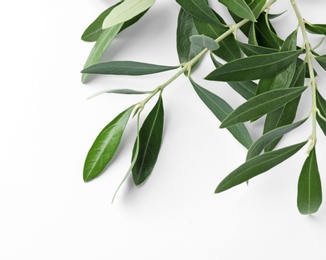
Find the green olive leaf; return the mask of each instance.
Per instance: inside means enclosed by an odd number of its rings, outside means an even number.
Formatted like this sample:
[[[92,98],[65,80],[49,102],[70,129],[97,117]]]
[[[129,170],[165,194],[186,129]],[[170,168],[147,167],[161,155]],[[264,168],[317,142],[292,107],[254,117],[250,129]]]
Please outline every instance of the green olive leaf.
[[[134,108],[134,106],[132,106],[127,109],[121,113],[108,124],[100,133],[95,140],[88,153],[85,161],[83,174],[83,178],[85,182],[91,181],[100,175],[109,163],[113,157],[120,143],[124,130],[129,119],[130,115]]]
[[[298,122],[284,126],[275,129],[265,134],[259,138],[256,142],[252,144],[248,151],[246,160],[248,160],[254,157],[259,155],[264,149],[265,147],[274,141],[278,139],[287,133],[295,129],[300,126],[305,122],[307,121],[307,118]]]
[[[93,74],[119,75],[127,75],[134,76],[152,74],[166,71],[175,69],[180,66],[168,66],[152,64],[132,61],[111,61],[109,62],[99,63],[89,67],[83,70],[82,73]]]
[[[198,46],[191,43],[190,38],[190,37],[194,35],[198,35],[198,32],[195,26],[194,22],[194,18],[187,12],[182,9],[181,8],[179,14],[178,18],[177,35],[177,50],[180,63],[185,63],[189,61],[202,51],[203,48]],[[193,66],[192,69],[193,71],[196,66]]]
[[[300,87],[302,88],[296,87],[298,88],[281,89],[277,90],[273,90],[259,95],[254,97],[241,105],[225,118],[220,127],[223,128],[242,122],[245,122],[250,120],[255,119],[265,114],[273,111],[300,96],[306,89],[306,87]]]
[[[315,34],[326,35],[326,24],[312,24],[306,23],[305,26],[308,32]]]
[[[130,20],[140,14],[149,9],[155,2],[155,0],[124,0],[121,4],[115,7],[107,16],[104,20],[102,26],[103,29],[106,29],[116,25],[119,24],[123,23]]]
[[[255,23],[253,22],[251,22],[249,31],[248,36],[248,43],[252,45],[258,46],[258,44],[255,28]]]
[[[135,185],[139,185],[143,183],[150,175],[156,163],[159,153],[161,145],[163,131],[164,115],[163,101],[161,95],[156,104],[149,114],[146,118],[139,132],[139,148],[137,158],[134,165],[132,169],[133,178]],[[135,142],[132,159],[134,160],[137,143],[137,139]]]
[[[203,88],[195,82],[190,78],[190,80],[196,92],[205,105],[209,108],[216,117],[222,122],[226,117],[229,114],[233,111],[232,107],[225,101],[221,98],[209,91]],[[252,145],[252,140],[250,135],[247,129],[244,124],[241,123],[227,128],[230,132],[242,145],[248,149]]]
[[[286,160],[292,156],[302,148],[307,142],[303,142],[298,144],[290,146],[277,150],[265,153],[257,156],[247,161],[229,174],[229,175],[222,180],[216,189],[214,193],[219,193],[231,188],[242,183],[247,181],[252,178],[260,174],[265,172]]]
[[[323,69],[326,70],[326,55],[321,55],[323,56],[319,56],[315,57],[316,60]]]
[[[248,5],[244,0],[219,0],[219,2],[227,7],[228,9],[239,17],[253,21],[256,21],[256,19],[255,15]],[[258,2],[262,2],[264,1],[260,1]]]
[[[191,43],[200,47],[206,48],[213,51],[217,50],[220,46],[215,40],[207,36],[203,35],[194,35],[190,37],[190,39]]]
[[[108,29],[104,30],[103,30],[99,38],[96,42],[90,53],[84,66],[84,68],[87,68],[99,62],[99,61],[106,49],[107,49],[114,39],[119,32],[123,25],[124,24],[118,24]],[[85,73],[82,76],[82,82],[86,81],[89,75]]]
[[[263,54],[270,54],[275,53],[278,51],[276,50],[271,48],[259,46],[251,44],[241,43],[243,42],[238,41],[237,43],[241,50],[245,55],[249,57],[249,56],[253,56]]]
[[[187,12],[192,16],[201,21],[214,25],[222,25],[220,21],[219,21],[210,7],[207,0],[176,0],[177,3]]]
[[[238,82],[227,82],[229,86],[242,96],[244,98],[247,100],[255,96],[256,91],[257,87],[257,84],[252,81],[240,81]],[[211,53],[211,58],[216,68],[217,68],[223,65],[222,64],[218,62],[212,54]]]
[[[326,101],[318,91],[317,92],[317,108],[318,108],[320,113],[322,116],[322,117],[326,118]],[[318,115],[317,116],[317,120],[320,127],[326,136],[326,121],[323,119]]]
[[[309,155],[305,161],[299,177],[298,186],[297,205],[300,213],[305,215],[312,214],[317,212],[322,202],[322,189],[319,171],[317,161],[315,147]]]
[[[205,79],[209,80],[220,81],[240,81],[253,80],[263,78],[268,78],[275,75],[284,69],[289,65],[295,61],[301,53],[302,49],[298,51],[290,51],[267,54],[258,55],[247,57],[232,61],[218,68],[209,74]]]

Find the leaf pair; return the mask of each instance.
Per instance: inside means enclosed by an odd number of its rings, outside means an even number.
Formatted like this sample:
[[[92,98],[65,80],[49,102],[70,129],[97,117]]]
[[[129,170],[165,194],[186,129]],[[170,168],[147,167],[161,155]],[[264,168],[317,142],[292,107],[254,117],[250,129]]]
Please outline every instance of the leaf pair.
[[[133,151],[132,159],[137,156],[135,163],[132,168],[133,178],[136,185],[139,185],[145,181],[152,172],[158,156],[161,144],[163,130],[164,112],[162,98],[160,95],[159,100],[145,120],[138,134]],[[87,155],[84,166],[83,178],[85,182],[91,181],[100,175],[111,161],[118,148],[127,123],[132,112],[135,106],[134,105],[121,113],[114,119],[103,129],[95,140]]]

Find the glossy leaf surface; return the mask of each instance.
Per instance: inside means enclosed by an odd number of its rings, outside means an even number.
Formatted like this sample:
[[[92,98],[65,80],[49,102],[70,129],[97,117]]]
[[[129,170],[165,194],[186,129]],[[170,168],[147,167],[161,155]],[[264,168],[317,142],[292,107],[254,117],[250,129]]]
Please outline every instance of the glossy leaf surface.
[[[248,19],[252,21],[256,21],[256,18],[253,12],[248,5],[244,0],[219,0],[219,2],[226,6],[228,9],[239,17],[243,18],[244,19]]]
[[[164,115],[164,111],[162,98],[160,95],[159,99],[154,107],[146,118],[139,132],[139,149],[137,158],[134,165],[132,169],[133,178],[135,185],[139,185],[143,183],[150,175],[156,163],[159,153],[161,145],[163,131]],[[133,159],[135,155],[135,148],[134,149],[133,154]],[[134,146],[136,147],[137,139]]]
[[[168,66],[152,64],[132,61],[111,61],[109,62],[99,63],[87,68],[82,71],[82,73],[93,74],[119,75],[128,75],[132,76],[152,74],[166,71],[171,70],[178,68],[178,66]]]
[[[304,163],[299,179],[298,184],[298,188],[297,205],[299,210],[301,214],[312,214],[317,212],[322,202],[322,190],[320,176],[317,161],[315,147],[310,153]]]
[[[269,132],[260,137],[249,149],[247,155],[247,160],[259,155],[264,149],[267,145],[274,141],[278,139],[287,133],[293,130],[303,124],[307,119],[305,119],[300,121],[293,124],[288,125],[280,127]]]
[[[255,157],[247,161],[232,172],[225,178],[221,182],[216,189],[214,193],[219,193],[231,188],[237,185],[247,181],[252,178],[260,174],[265,172],[286,160],[292,156],[302,148],[307,142],[297,144],[277,150],[265,153]]]
[[[83,177],[84,181],[87,182],[92,180],[100,175],[109,163],[113,157],[120,143],[124,130],[129,119],[131,113],[134,107],[134,105],[121,113],[106,126],[100,133],[95,140],[87,155],[84,166]]]
[[[306,88],[302,87],[300,88],[295,88],[275,90],[264,93],[254,97],[241,105],[225,118],[220,127],[222,128],[230,126],[241,122],[245,122],[259,117],[265,114],[273,111],[300,96]]]
[[[121,4],[115,7],[104,20],[102,26],[103,29],[106,29],[116,25],[119,24],[123,23],[135,17],[150,8],[155,2],[155,0],[124,0]]]
[[[267,78],[273,76],[285,68],[297,59],[301,52],[301,51],[291,51],[268,54],[251,56],[236,60],[230,62],[218,68],[209,74],[206,78],[207,80],[222,81],[240,81],[253,80],[263,78]]]
[[[190,80],[196,92],[205,105],[209,108],[216,117],[221,121],[225,119],[227,115],[231,113],[233,110],[231,106],[221,98],[209,91],[203,88],[192,80]],[[227,128],[230,132],[242,145],[248,149],[252,145],[252,140],[250,135],[247,129],[244,124],[241,123]]]

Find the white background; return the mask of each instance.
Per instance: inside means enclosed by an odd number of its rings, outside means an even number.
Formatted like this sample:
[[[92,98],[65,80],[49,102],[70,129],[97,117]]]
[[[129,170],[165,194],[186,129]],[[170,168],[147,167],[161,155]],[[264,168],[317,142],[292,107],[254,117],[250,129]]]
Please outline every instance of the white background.
[[[98,132],[123,109],[140,100],[141,96],[104,95],[88,101],[87,97],[97,91],[109,88],[151,89],[168,79],[174,72],[138,78],[101,76],[95,77],[85,86],[80,81],[80,71],[93,44],[80,42],[80,36],[89,23],[102,11],[115,2],[110,0],[30,1],[17,0],[1,2],[1,74],[0,197],[0,259],[7,260],[31,259],[36,260],[91,260],[122,260],[183,259],[187,260],[240,259],[256,260],[263,259],[326,259],[326,202],[314,216],[301,216],[296,209],[296,189],[298,176],[305,157],[306,147],[286,162],[250,181],[250,186],[240,185],[221,194],[213,194],[217,184],[230,172],[244,162],[246,151],[227,131],[218,129],[219,123],[197,97],[186,78],[181,77],[164,92],[165,118],[165,133],[160,155],[153,174],[141,188],[135,188],[129,178],[111,206],[111,199],[130,162],[130,153],[135,136],[135,121],[129,124],[117,156],[106,172],[93,182],[85,184],[82,180],[83,163],[87,152]],[[175,47],[175,33],[178,5],[172,0],[159,0],[140,22],[122,33],[110,48],[105,60],[134,60],[171,65],[178,63]],[[205,86],[229,101],[235,107],[244,100],[224,84],[208,83],[201,80],[213,67],[207,57],[202,68],[196,72],[195,78]],[[271,11],[275,13],[289,9],[287,13],[274,22],[283,38],[295,28],[296,22],[289,1],[279,1]],[[314,23],[325,23],[326,1],[298,1],[304,17]],[[326,192],[326,140],[319,130],[319,140],[317,150],[324,189]],[[284,146],[305,140],[310,134],[312,123],[308,122],[285,139],[280,145]],[[305,117],[310,110],[310,94],[308,90],[299,111],[298,119]],[[259,136],[263,122],[256,122],[251,127],[254,140]],[[326,73],[319,69],[320,91],[325,94]],[[311,37],[314,42],[321,38]]]

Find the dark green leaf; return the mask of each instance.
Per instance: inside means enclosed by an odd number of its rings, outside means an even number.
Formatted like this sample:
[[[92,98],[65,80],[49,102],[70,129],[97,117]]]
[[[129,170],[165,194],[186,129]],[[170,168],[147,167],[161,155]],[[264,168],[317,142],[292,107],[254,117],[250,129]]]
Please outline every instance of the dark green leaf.
[[[84,66],[84,68],[87,68],[99,62],[100,59],[105,51],[109,46],[112,42],[120,30],[123,24],[119,24],[105,30],[104,29],[96,43],[92,49]],[[88,74],[83,74],[82,77],[82,82],[85,82],[88,77]]]
[[[221,41],[219,42],[220,48],[216,51],[214,51],[214,54],[223,59],[226,61],[229,61],[241,58],[241,53],[239,48],[234,37],[235,36],[231,34]],[[202,34],[210,37],[211,38],[216,39],[228,30],[228,28],[222,25],[214,25],[200,21],[201,20],[194,19],[194,22],[199,34]],[[223,23],[224,23],[223,19],[220,17],[215,13],[216,17]]]
[[[246,56],[251,56],[263,54],[269,54],[276,53],[277,51],[277,50],[270,48],[260,46],[238,42],[238,44],[240,48]]]
[[[221,23],[217,18],[212,10],[209,6],[207,0],[176,0],[176,1],[184,10],[197,19],[210,24],[215,25],[221,25]]]
[[[275,75],[280,71],[284,69],[289,65],[295,61],[302,51],[301,50],[297,51],[293,51],[281,52],[269,54],[258,55],[247,57],[232,61],[218,68],[208,75],[206,79],[210,80],[219,81],[240,81],[253,80],[263,78],[268,78]]]
[[[326,118],[326,101],[318,91],[317,92],[317,106],[319,110],[321,115],[325,118]],[[320,127],[326,136],[326,121],[319,116],[317,116],[317,120]]]
[[[277,18],[284,14],[286,11],[281,12],[283,13],[274,14],[268,13],[268,17],[270,20],[273,19]]]
[[[291,101],[284,106],[268,114],[267,114],[264,126],[264,134],[276,128],[286,125],[290,124],[294,121],[300,100],[300,97],[299,97]],[[305,71],[305,63],[297,64],[296,72],[290,85],[290,87],[299,87],[304,85],[305,77],[304,79]],[[282,139],[278,139],[266,147],[264,151],[269,151],[273,149],[278,143]]]
[[[326,35],[326,24],[310,24],[306,23],[305,26],[308,31],[315,34]]]
[[[255,23],[253,22],[251,22],[248,36],[248,43],[252,45],[258,46],[257,38],[255,28]]]
[[[254,97],[241,105],[225,118],[220,127],[222,128],[230,126],[241,122],[245,122],[259,117],[265,114],[273,111],[300,96],[306,88],[306,87],[294,88],[275,90],[270,91],[259,95]]]
[[[244,0],[219,0],[219,2],[226,6],[228,9],[239,17],[253,21],[256,21],[256,18],[253,12],[248,5]]]
[[[164,115],[164,111],[162,97],[160,96],[158,101],[145,120],[139,132],[139,149],[137,159],[132,169],[133,178],[135,185],[139,185],[147,179],[151,173],[154,167],[158,157],[161,145],[163,131]],[[133,159],[135,155],[135,148],[134,148],[133,153]],[[137,139],[135,145],[136,148]]]
[[[317,212],[322,202],[322,189],[319,171],[317,161],[315,147],[310,153],[308,158],[306,159],[299,177],[298,186],[297,206],[301,214],[312,214]]]
[[[266,3],[266,0],[246,0],[246,1],[253,13],[256,19],[257,18],[258,18],[261,13],[264,10],[262,10]]]
[[[281,51],[293,51],[297,49],[297,30],[296,30],[290,34],[285,40],[281,48]]]
[[[95,140],[87,155],[84,166],[83,177],[84,181],[87,182],[92,180],[100,175],[113,157],[118,147],[125,128],[128,121],[131,113],[134,107],[134,105],[121,113],[106,126],[100,133]]]
[[[178,68],[178,66],[166,66],[153,64],[145,63],[130,61],[111,61],[109,62],[99,63],[87,68],[82,71],[82,73],[95,74],[119,75],[129,75],[133,76],[142,75],[152,74],[166,71],[171,70]]]
[[[272,168],[289,158],[301,149],[307,142],[301,143],[284,148],[259,155],[247,161],[232,172],[224,179],[222,181],[218,186],[215,191],[215,193],[219,193],[231,188],[248,180],[262,173],[267,171]]]
[[[83,34],[81,38],[82,38],[82,40],[89,42],[97,41],[103,31],[102,26],[104,20],[111,11],[117,6],[123,2],[120,2],[110,7],[101,13],[88,27]]]
[[[257,84],[251,81],[240,81],[238,82],[227,82],[231,87],[232,88],[244,98],[247,100],[255,96],[256,91],[257,87]],[[214,57],[215,56],[211,55],[211,58],[216,68],[217,68],[223,65],[217,61]]]
[[[213,39],[207,36],[203,35],[193,35],[195,36],[191,36],[190,39],[191,43],[196,45],[200,47],[206,48],[209,50],[215,51],[216,50],[220,47],[218,43]]]
[[[229,104],[222,99],[216,95],[205,89],[200,86],[191,79],[190,79],[193,86],[196,92],[201,99],[204,103],[213,113],[220,121],[224,120],[228,114],[230,114],[233,110]],[[252,140],[249,133],[247,129],[242,123],[227,128],[231,133],[242,145],[248,149],[252,143]]]
[[[247,160],[259,155],[264,149],[267,145],[274,141],[278,139],[287,133],[293,130],[303,124],[307,119],[308,118],[305,119],[300,121],[293,124],[288,125],[280,127],[269,132],[260,137],[249,149],[247,155]]]
[[[325,70],[326,70],[326,55],[321,55],[323,56],[319,56],[315,58],[321,67]]]
[[[178,18],[177,37],[177,50],[179,58],[180,63],[185,63],[189,61],[195,57],[203,48],[200,47],[191,43],[190,38],[191,36],[199,34],[195,26],[193,17],[187,12],[182,9],[181,8],[179,14]]]

